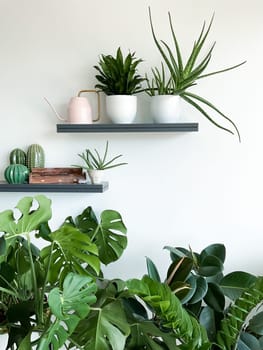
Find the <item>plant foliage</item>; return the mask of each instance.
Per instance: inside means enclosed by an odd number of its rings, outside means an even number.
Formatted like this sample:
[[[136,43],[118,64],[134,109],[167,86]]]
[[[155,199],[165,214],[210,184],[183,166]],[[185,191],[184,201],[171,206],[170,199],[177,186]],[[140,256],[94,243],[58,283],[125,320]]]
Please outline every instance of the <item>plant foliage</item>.
[[[100,170],[104,170],[116,167],[123,165],[125,165],[128,163],[121,163],[113,164],[118,158],[122,157],[122,155],[118,155],[114,157],[109,160],[107,159],[108,151],[108,142],[107,140],[104,154],[101,156],[99,153],[96,148],[93,153],[90,149],[86,149],[82,154],[78,154],[78,156],[84,160],[85,164],[86,165],[74,165],[74,166],[85,169],[89,170],[96,169]]]
[[[98,81],[98,83],[94,86],[104,92],[107,95],[130,95],[134,94],[140,90],[142,81],[144,80],[137,72],[138,65],[142,62],[142,59],[137,59],[135,56],[135,52],[129,54],[124,58],[120,46],[116,53],[116,57],[109,55],[101,55],[100,57],[99,64],[93,67],[100,73],[95,76]]]
[[[170,13],[168,13],[170,28],[174,46],[174,50],[163,40],[158,40],[154,31],[150,8],[149,9],[149,16],[152,34],[155,43],[160,53],[169,72],[170,76],[167,84],[165,81],[165,77],[164,73],[160,74],[157,68],[153,68],[153,79],[151,84],[148,78],[148,93],[152,94],[159,91],[165,91],[163,88],[168,86],[167,92],[171,94],[175,94],[179,95],[188,103],[200,112],[205,117],[216,126],[224,130],[233,134],[234,132],[215,121],[203,107],[203,106],[207,107],[231,124],[234,128],[240,140],[240,135],[237,127],[235,123],[210,102],[206,99],[194,93],[189,92],[188,89],[196,85],[198,80],[204,78],[231,70],[243,65],[245,62],[220,70],[208,73],[204,73],[211,59],[215,43],[211,47],[201,60],[200,56],[213,22],[213,16],[207,28],[205,21],[198,37],[194,42],[193,47],[187,60],[184,62],[178,40],[175,33]]]

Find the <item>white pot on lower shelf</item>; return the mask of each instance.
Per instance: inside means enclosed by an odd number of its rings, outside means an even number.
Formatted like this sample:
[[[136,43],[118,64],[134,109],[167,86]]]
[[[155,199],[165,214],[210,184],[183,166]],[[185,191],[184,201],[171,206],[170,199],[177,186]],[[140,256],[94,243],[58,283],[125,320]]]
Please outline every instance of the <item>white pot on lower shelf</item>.
[[[92,184],[101,184],[103,182],[104,178],[104,172],[105,172],[104,170],[94,169],[90,169],[88,170],[87,171],[88,175]]]
[[[179,120],[180,108],[180,96],[176,95],[157,95],[151,97],[150,106],[150,113],[153,120],[158,123],[174,123],[178,121]]]
[[[106,96],[106,113],[113,123],[132,123],[134,120],[136,116],[137,110],[137,96],[129,95],[108,95],[110,96]]]

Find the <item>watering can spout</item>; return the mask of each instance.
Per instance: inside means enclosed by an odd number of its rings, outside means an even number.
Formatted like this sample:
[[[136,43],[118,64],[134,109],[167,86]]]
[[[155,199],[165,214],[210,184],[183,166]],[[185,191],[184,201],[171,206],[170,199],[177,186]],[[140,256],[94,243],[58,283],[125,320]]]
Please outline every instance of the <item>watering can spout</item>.
[[[52,103],[45,97],[44,98],[44,99],[48,104],[51,108],[57,117],[59,120],[60,118],[60,120],[65,122],[67,120],[63,118],[56,110]]]

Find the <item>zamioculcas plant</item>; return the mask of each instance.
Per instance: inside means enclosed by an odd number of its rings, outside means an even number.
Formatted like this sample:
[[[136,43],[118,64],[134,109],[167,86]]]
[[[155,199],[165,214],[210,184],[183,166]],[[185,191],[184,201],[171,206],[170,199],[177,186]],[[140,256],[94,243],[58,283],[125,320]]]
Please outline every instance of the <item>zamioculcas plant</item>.
[[[164,247],[170,251],[170,256],[172,261],[168,269],[166,278],[164,282],[170,289],[180,300],[183,307],[190,315],[195,317],[199,324],[205,327],[208,338],[210,342],[208,349],[215,350],[253,350],[262,348],[263,340],[263,276],[258,277],[243,271],[234,271],[224,276],[223,271],[226,252],[224,244],[211,244],[202,250],[200,253],[194,252],[191,248],[187,249],[182,247]],[[161,281],[157,268],[151,259],[147,258],[147,265],[148,275],[156,281]]]
[[[184,100],[195,108],[213,124],[222,129],[233,134],[233,131],[223,126],[214,120],[208,112],[204,109],[202,105],[210,109],[221,117],[227,120],[234,128],[240,140],[240,135],[237,127],[233,121],[223,113],[208,100],[192,92],[188,91],[191,87],[197,85],[198,80],[207,77],[234,69],[244,64],[245,62],[220,70],[214,72],[204,73],[211,59],[215,43],[210,48],[203,58],[200,58],[201,52],[211,28],[213,20],[213,16],[207,28],[204,23],[199,36],[194,43],[188,59],[184,62],[178,40],[175,33],[170,13],[168,13],[170,27],[174,45],[174,49],[171,48],[165,41],[157,39],[153,26],[150,8],[149,9],[149,14],[151,29],[154,41],[162,57],[170,75],[168,82],[171,81],[168,86],[168,93],[181,96]],[[152,95],[159,91],[160,86],[166,86],[164,75],[160,73],[157,67],[153,69],[154,76],[152,82],[148,81],[148,89],[145,90]]]

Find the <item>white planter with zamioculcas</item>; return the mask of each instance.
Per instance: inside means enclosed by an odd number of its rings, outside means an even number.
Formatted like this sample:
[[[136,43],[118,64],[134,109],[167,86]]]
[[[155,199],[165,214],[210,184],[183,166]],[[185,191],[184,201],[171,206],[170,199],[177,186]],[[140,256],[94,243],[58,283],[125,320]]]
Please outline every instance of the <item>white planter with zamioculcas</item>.
[[[176,95],[155,95],[157,96],[152,96],[150,102],[150,113],[153,120],[158,123],[173,123],[178,121],[180,114],[180,96]]]
[[[137,96],[131,95],[108,95],[110,96],[106,96],[106,113],[113,123],[132,123],[134,120],[136,116],[137,108]]]

